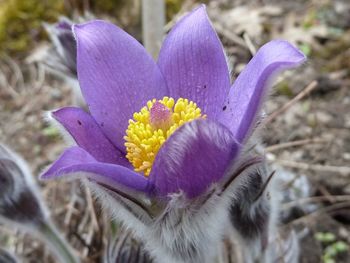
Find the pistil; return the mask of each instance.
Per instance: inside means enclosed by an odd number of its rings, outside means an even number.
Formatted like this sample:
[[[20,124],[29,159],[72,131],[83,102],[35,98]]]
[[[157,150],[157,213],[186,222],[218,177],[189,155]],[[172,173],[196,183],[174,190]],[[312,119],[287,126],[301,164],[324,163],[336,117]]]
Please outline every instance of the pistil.
[[[158,101],[156,101],[153,105],[150,110],[150,123],[153,129],[156,130],[160,129],[166,132],[173,124],[172,112],[162,103]]]

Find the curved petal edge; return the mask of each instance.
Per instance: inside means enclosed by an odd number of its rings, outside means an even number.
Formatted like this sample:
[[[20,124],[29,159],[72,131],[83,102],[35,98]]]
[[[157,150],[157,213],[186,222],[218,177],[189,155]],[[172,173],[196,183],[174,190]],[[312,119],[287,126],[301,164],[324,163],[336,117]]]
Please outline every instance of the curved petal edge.
[[[68,149],[60,156],[58,160],[49,167],[40,177],[40,179],[44,180],[60,178],[69,178],[73,179],[82,178],[86,178],[101,184],[107,185],[111,188],[120,189],[126,188],[140,192],[149,193],[150,189],[148,180],[144,177],[123,166],[113,164],[97,162],[88,152],[81,148],[76,146]]]
[[[219,121],[230,129],[240,143],[243,143],[249,136],[256,120],[256,117],[260,109],[261,105],[269,87],[269,80],[277,73],[283,70],[295,67],[307,60],[303,53],[286,41],[280,40],[274,40],[262,46],[248,64],[238,77],[231,88],[229,95],[222,108],[222,111],[219,117]]]
[[[97,161],[101,162],[105,162],[112,163],[120,165],[128,166],[128,162],[120,151],[112,143],[104,134],[96,122],[91,115],[80,108],[72,107],[65,107],[52,112],[51,113],[51,117],[63,126],[63,127],[71,136],[80,147],[84,149],[94,157]]]
[[[180,97],[189,99],[196,103],[209,118],[215,119],[219,113],[230,88],[230,81],[229,72],[223,47],[207,15],[205,5],[202,5],[180,20],[169,33],[164,42],[159,55],[158,64],[161,71],[166,80],[170,95],[176,99]]]
[[[156,190],[156,195],[166,197],[170,194],[184,192],[188,198],[195,198],[203,193],[214,183],[218,182],[225,174],[225,172],[238,155],[240,148],[230,131],[222,125],[213,121],[207,120],[195,120],[185,124],[172,134],[168,140],[161,147],[157,155],[150,174],[150,179]]]
[[[82,92],[91,113],[104,133],[120,150],[125,151],[123,135],[124,137],[128,124],[128,120],[132,118],[134,112],[138,111],[145,106],[147,101],[154,98],[159,99],[167,95],[167,90],[164,78],[155,62],[138,41],[118,27],[108,22],[96,20],[90,22],[73,26],[73,32],[77,41],[77,69],[79,82]]]

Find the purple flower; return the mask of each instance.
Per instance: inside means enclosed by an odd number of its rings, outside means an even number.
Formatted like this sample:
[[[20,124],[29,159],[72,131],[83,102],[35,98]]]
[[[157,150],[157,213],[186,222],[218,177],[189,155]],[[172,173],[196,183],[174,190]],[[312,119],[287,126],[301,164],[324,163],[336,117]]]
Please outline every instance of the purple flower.
[[[203,5],[193,11],[176,24],[165,40],[156,64],[137,41],[121,29],[107,22],[98,20],[73,26],[73,30],[77,43],[77,69],[80,86],[90,112],[78,108],[68,107],[52,112],[52,116],[73,138],[77,145],[67,149],[53,165],[41,176],[44,180],[76,174],[113,190],[125,189],[144,193],[151,197],[165,198],[172,194],[182,192],[190,199],[202,195],[214,182],[220,185],[229,168],[237,160],[240,150],[253,130],[271,76],[284,69],[297,66],[305,60],[305,56],[288,42],[280,40],[272,41],[262,46],[231,87],[229,73],[222,45],[209,20]]]
[[[71,28],[74,23],[65,17],[61,17],[57,23],[53,24],[44,23],[44,27],[49,36],[53,46],[39,61],[44,64],[49,71],[55,74],[64,78],[75,79],[77,74],[76,69],[76,43]]]
[[[76,60],[76,42],[72,30],[73,22],[65,17],[60,17],[59,21],[53,24],[43,23],[43,25],[51,41],[51,46],[45,49],[41,48],[28,59],[29,62],[37,62],[49,73],[65,81],[72,89],[73,103],[79,107],[86,108],[85,102],[81,93],[77,77]],[[86,16],[82,18],[78,20],[86,20]]]

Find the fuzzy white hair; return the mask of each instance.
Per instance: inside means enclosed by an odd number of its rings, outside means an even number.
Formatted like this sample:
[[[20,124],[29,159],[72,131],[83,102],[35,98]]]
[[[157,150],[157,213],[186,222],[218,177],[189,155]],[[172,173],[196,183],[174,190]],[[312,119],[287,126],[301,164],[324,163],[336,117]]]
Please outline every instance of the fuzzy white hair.
[[[47,208],[44,204],[40,195],[40,191],[33,177],[29,167],[22,157],[13,151],[7,146],[1,143],[0,144],[0,158],[4,163],[4,161],[8,162],[3,164],[7,167],[3,169],[7,169],[9,173],[13,173],[11,177],[14,181],[11,185],[13,188],[11,192],[11,200],[17,200],[23,197],[23,194],[28,194],[28,197],[33,198],[34,202],[38,206],[38,210],[46,220],[49,216],[49,212]],[[12,221],[10,222],[7,218],[0,215],[2,221],[12,224],[16,222]],[[22,227],[20,222],[18,225]],[[5,199],[2,201],[7,202],[6,200]]]
[[[123,223],[125,227],[131,230],[135,236],[141,240],[144,244],[146,249],[156,262],[183,263],[201,263],[212,262],[217,255],[218,245],[221,241],[229,225],[229,208],[233,199],[237,199],[236,197],[237,193],[245,182],[245,179],[238,174],[242,171],[236,172],[234,180],[226,182],[224,185],[217,184],[213,184],[206,193],[195,199],[190,200],[186,198],[185,194],[181,192],[170,196],[168,201],[159,201],[155,204],[150,204],[150,200],[141,200],[140,196],[137,201],[124,192],[117,193],[113,191],[109,190],[95,182],[88,180],[82,180],[86,185],[92,189],[93,194],[97,197],[103,207],[108,209],[113,217]],[[255,164],[254,161],[245,166],[248,166]],[[151,208],[157,206],[157,211]],[[238,170],[239,166],[234,169]]]
[[[76,145],[76,143],[74,139],[70,133],[65,129],[61,123],[54,118],[52,113],[56,111],[57,110],[53,110],[51,111],[46,111],[43,113],[43,117],[44,121],[50,125],[51,125],[57,129],[63,138],[66,143],[70,146]]]

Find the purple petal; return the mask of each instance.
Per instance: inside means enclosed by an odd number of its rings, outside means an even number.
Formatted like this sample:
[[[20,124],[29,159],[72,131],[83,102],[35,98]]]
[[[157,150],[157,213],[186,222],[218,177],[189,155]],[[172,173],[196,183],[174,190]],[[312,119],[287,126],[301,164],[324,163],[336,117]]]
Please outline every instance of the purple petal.
[[[73,23],[66,18],[61,18],[60,21],[52,26],[48,25],[46,27],[50,37],[57,51],[61,57],[65,66],[67,66],[72,73],[73,76],[76,77],[76,42],[73,35],[71,27]]]
[[[52,117],[60,123],[69,133],[80,147],[84,149],[98,161],[101,162],[105,162],[117,164],[125,166],[129,166],[129,162],[125,158],[123,154],[117,149],[103,133],[100,128],[90,114],[79,108],[71,107],[67,107],[58,110],[52,113]]]
[[[128,120],[132,118],[134,112],[139,110],[146,105],[147,101],[153,98],[160,99],[167,94],[165,82],[157,66],[153,60],[145,51],[141,44],[125,32],[119,28],[110,23],[98,20],[87,23],[73,26],[73,31],[76,37],[77,43],[77,65],[78,77],[82,92],[92,115],[108,138],[120,149],[125,150],[123,137],[128,125]]]
[[[138,174],[129,169],[122,166],[111,164],[98,162],[87,152],[82,148],[75,146],[67,149],[53,165],[45,172],[41,175],[41,179],[54,179],[60,177],[68,177],[72,174],[77,174],[81,178],[87,178],[94,181],[108,185],[113,188],[118,189],[121,187],[125,187],[144,192],[149,192],[149,183],[147,179],[141,175]]]
[[[60,29],[65,29],[71,31],[72,26],[73,24],[68,18],[64,17],[63,17],[59,19],[58,23],[56,23],[56,27]]]
[[[306,60],[304,54],[287,42],[282,40],[276,40],[268,43],[261,47],[236,80],[230,91],[228,98],[223,107],[221,115],[219,117],[219,121],[229,128],[235,136],[239,142],[243,142],[247,138],[254,123],[264,97],[269,86],[268,81],[273,75],[282,70],[297,66]]]
[[[151,171],[150,178],[151,182],[155,185],[156,194],[164,197],[169,194],[178,192],[182,190],[186,194],[188,198],[193,198],[203,193],[212,183],[217,182],[223,177],[227,168],[237,155],[239,151],[239,147],[230,131],[222,125],[212,121],[199,119],[188,123],[179,128],[163,145],[157,155]]]
[[[183,97],[196,102],[201,109],[203,113],[207,114],[209,118],[214,119],[221,110],[222,106],[230,88],[230,82],[229,73],[222,45],[209,20],[204,5],[203,5],[186,16],[179,22],[175,26],[171,31],[164,42],[159,57],[158,64],[166,80],[170,95],[175,98]]]

